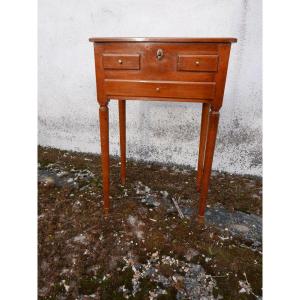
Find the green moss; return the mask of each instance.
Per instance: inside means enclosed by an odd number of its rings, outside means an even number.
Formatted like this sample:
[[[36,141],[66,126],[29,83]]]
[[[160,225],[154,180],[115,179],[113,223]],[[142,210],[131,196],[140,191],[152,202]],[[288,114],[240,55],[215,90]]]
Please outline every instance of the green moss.
[[[79,286],[79,293],[85,295],[89,295],[95,293],[100,285],[99,278],[91,277],[83,277],[80,279]]]
[[[110,278],[105,280],[101,282],[100,287],[101,295],[101,299],[124,299],[123,294],[122,292],[118,291],[119,287],[123,286],[131,292],[132,290],[132,284],[133,272],[131,268],[126,268],[123,272],[119,272],[115,274],[113,274]]]
[[[88,169],[94,173],[95,177],[84,180],[78,180],[79,187],[73,188],[69,186],[45,188],[39,185],[39,205],[38,212],[44,216],[39,219],[39,258],[51,261],[51,271],[40,272],[43,285],[49,289],[48,298],[39,297],[42,299],[57,299],[63,296],[77,298],[77,288],[84,294],[99,293],[100,299],[124,299],[123,292],[117,292],[123,284],[132,294],[132,269],[128,268],[122,272],[124,264],[110,265],[110,257],[125,257],[130,250],[139,262],[145,264],[154,252],[159,251],[159,256],[168,255],[176,259],[186,261],[185,254],[190,247],[196,250],[200,253],[189,262],[202,265],[207,273],[215,277],[219,289],[214,291],[214,295],[220,294],[226,299],[253,299],[252,295],[239,294],[240,287],[238,281],[244,279],[243,272],[245,272],[255,294],[261,295],[262,276],[261,271],[262,259],[259,253],[240,247],[241,243],[250,246],[247,241],[236,238],[220,242],[220,231],[216,227],[200,225],[195,220],[181,220],[176,212],[172,215],[166,213],[163,205],[151,211],[142,204],[136,194],[135,186],[137,179],[150,187],[152,192],[167,190],[171,197],[191,200],[185,204],[197,212],[199,196],[194,185],[196,173],[191,171],[188,175],[162,170],[162,165],[152,163],[150,168],[142,162],[129,161],[126,186],[128,197],[124,197],[124,189],[119,186],[119,160],[111,156],[111,215],[107,218],[103,218],[101,201],[102,189],[101,167],[98,155],[94,156],[84,153],[69,152],[39,147],[39,161],[42,169],[50,163],[54,163],[60,170]],[[259,214],[261,210],[261,200],[251,196],[261,194],[261,179],[219,173],[212,177],[211,191],[209,197],[209,202],[212,206],[217,202],[223,203],[226,209],[236,209]],[[49,285],[63,268],[69,269],[72,256],[77,257],[81,272],[75,275],[73,280],[77,281],[78,285],[71,295],[65,291],[63,285],[58,283],[54,286]],[[133,215],[146,224],[140,228],[144,231],[144,242],[137,240],[127,221],[128,215]],[[149,278],[141,281],[141,291],[128,299],[149,299],[149,290],[154,290],[158,284],[150,282]],[[82,232],[86,234],[89,242],[87,248],[91,254],[82,255],[85,246],[78,243],[73,243],[71,239]],[[160,295],[157,299],[176,299],[176,288],[170,287],[167,291],[167,295]],[[89,267],[101,264],[101,271],[95,278],[90,274]],[[159,271],[167,277],[172,276],[172,269],[163,265]],[[80,210],[74,210],[74,199],[79,199],[82,205]],[[121,234],[120,243],[116,244],[117,238],[111,236],[115,233]],[[87,190],[79,191],[80,186],[90,184]],[[100,281],[107,272],[111,275],[108,279]],[[213,259],[209,262],[205,261],[206,256]],[[130,240],[134,240],[134,244],[127,245]],[[177,182],[190,182],[182,185]],[[74,194],[73,198],[69,197],[70,193]],[[150,218],[157,220],[154,223]]]
[[[59,282],[54,284],[51,290],[51,295],[46,297],[42,297],[39,299],[48,300],[54,300],[58,298],[58,295],[64,294],[65,293],[65,289],[63,285]]]
[[[140,280],[140,291],[136,293],[135,297],[131,299],[138,300],[144,300],[148,298],[149,292],[151,290],[155,289],[156,287],[156,283],[152,282],[147,278],[144,278]]]

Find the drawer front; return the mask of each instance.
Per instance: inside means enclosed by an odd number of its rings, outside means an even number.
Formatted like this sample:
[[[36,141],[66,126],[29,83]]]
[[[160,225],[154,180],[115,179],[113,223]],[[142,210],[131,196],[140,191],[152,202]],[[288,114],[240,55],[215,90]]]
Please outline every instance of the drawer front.
[[[122,80],[108,79],[104,79],[104,86],[106,94],[110,96],[145,97],[170,98],[195,99],[202,99],[209,100],[214,98],[215,92],[215,82],[190,82],[146,81]]]
[[[196,71],[201,72],[205,71],[210,72],[217,72],[218,70],[218,55],[180,55],[179,54],[178,59],[177,67],[179,71]]]
[[[118,54],[104,53],[102,56],[103,67],[104,69],[123,70],[139,70],[140,68],[140,55],[138,54]]]
[[[213,44],[183,44],[153,43],[107,43],[96,46],[95,51],[97,60],[99,60],[99,64],[103,70],[104,78],[113,79],[137,80],[177,81],[210,82],[214,82],[216,72],[211,72],[217,69],[218,46]],[[195,58],[200,58],[199,65],[195,70],[200,72],[192,72]],[[161,52],[161,56],[157,55]]]

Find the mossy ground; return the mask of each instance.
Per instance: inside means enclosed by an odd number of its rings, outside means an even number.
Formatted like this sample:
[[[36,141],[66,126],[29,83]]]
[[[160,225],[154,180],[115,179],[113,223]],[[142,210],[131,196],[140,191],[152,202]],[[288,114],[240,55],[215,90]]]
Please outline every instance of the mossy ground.
[[[240,293],[239,280],[244,280],[245,273],[255,295],[262,295],[262,257],[260,252],[245,246],[246,242],[234,237],[225,240],[219,239],[223,235],[217,227],[198,224],[194,218],[181,220],[176,213],[168,213],[161,207],[150,209],[141,203],[140,196],[136,194],[136,184],[139,180],[157,194],[164,190],[180,201],[181,205],[186,205],[197,210],[199,196],[195,184],[196,172],[190,168],[149,163],[128,161],[127,170],[126,187],[121,186],[119,178],[119,161],[115,158],[111,158],[111,209],[109,217],[104,218],[102,212],[102,201],[101,168],[99,156],[90,154],[65,151],[49,148],[38,147],[39,170],[58,170],[67,172],[65,177],[72,177],[79,170],[89,170],[95,175],[87,179],[78,179],[76,185],[66,184],[60,185],[56,183],[49,185],[40,182],[38,186],[38,207],[39,299],[125,299],[120,287],[132,290],[133,271],[129,268],[123,270],[124,258],[130,253],[138,263],[144,264],[156,250],[161,255],[168,255],[177,259],[186,260],[185,256],[188,249],[194,249],[198,253],[190,262],[200,264],[207,273],[215,278],[218,289],[217,294],[222,295],[224,299],[255,299],[254,294]],[[233,175],[214,171],[211,181],[208,204],[212,206],[221,204],[230,211],[236,210],[261,215],[262,211],[261,195],[262,181],[259,177]],[[146,279],[141,281],[139,292],[127,299],[149,299],[149,291],[156,287],[154,283]],[[138,237],[128,221],[128,216],[134,216],[142,225],[138,228],[142,233],[142,238]],[[176,299],[177,287],[173,285],[166,289],[167,294],[161,295],[156,299]],[[159,271],[165,276],[172,276],[173,269],[168,265],[161,264]]]

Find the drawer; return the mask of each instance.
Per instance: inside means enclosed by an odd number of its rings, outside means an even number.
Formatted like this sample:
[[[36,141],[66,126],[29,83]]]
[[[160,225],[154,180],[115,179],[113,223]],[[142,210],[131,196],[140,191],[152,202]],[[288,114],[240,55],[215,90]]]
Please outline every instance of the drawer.
[[[147,80],[170,81],[201,82],[214,82],[218,67],[218,46],[214,44],[179,44],[157,43],[107,43],[95,46],[96,61],[98,62],[99,70],[103,70],[103,76],[108,79],[139,80]],[[162,54],[161,57],[158,57],[159,50]],[[199,65],[194,65],[199,59]],[[123,63],[118,63],[120,59]]]
[[[178,58],[177,69],[180,71],[198,71],[204,72],[202,71],[211,72],[216,72],[218,69],[218,55],[179,55]]]
[[[108,96],[144,97],[169,98],[194,99],[202,99],[209,100],[214,98],[215,92],[215,82],[200,82],[166,81],[142,81],[126,80],[104,79],[104,85],[105,91]]]
[[[124,70],[139,70],[140,68],[140,55],[138,54],[114,54],[106,53],[102,55],[103,68],[105,69]]]

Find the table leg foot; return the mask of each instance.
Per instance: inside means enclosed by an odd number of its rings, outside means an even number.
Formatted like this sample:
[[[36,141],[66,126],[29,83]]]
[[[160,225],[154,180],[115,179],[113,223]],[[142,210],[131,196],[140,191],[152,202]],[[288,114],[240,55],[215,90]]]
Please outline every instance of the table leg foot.
[[[205,217],[203,216],[198,216],[197,219],[197,223],[203,225],[201,224],[205,224]]]

